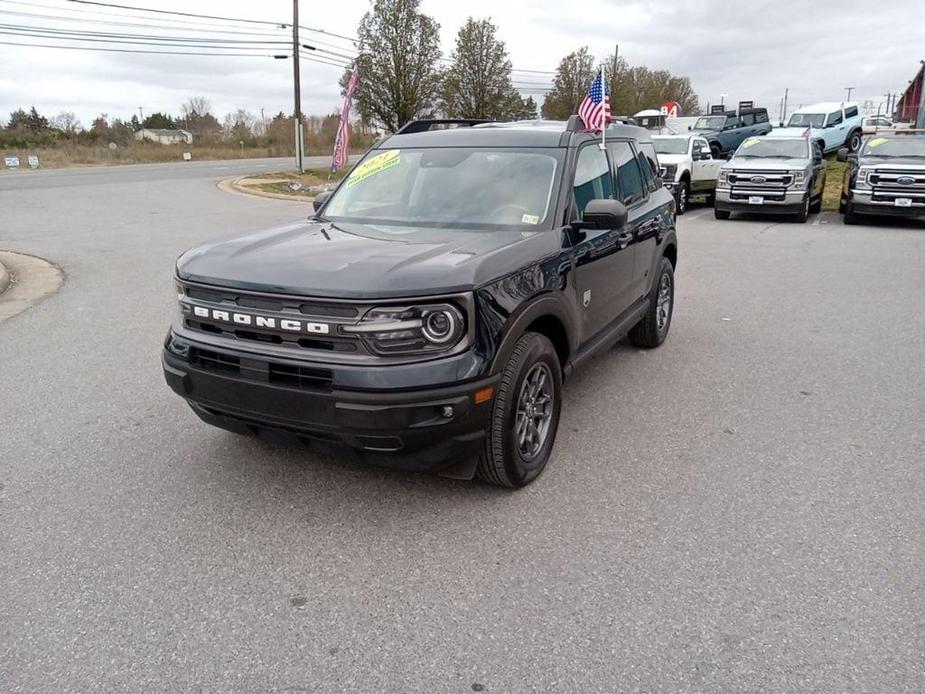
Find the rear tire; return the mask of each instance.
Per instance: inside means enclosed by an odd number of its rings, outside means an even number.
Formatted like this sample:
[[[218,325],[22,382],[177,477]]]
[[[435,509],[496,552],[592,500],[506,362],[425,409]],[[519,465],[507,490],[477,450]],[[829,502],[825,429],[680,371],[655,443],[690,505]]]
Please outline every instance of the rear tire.
[[[809,214],[810,210],[810,202],[808,194],[804,199],[801,206],[800,210],[794,217],[794,221],[797,223],[805,223],[808,219]]]
[[[645,315],[629,332],[629,339],[635,346],[645,348],[654,348],[659,346],[666,340],[670,327],[674,304],[674,280],[673,267],[670,261],[663,257],[650,296],[650,305]]]
[[[846,141],[846,145],[848,148],[850,153],[855,153],[859,150],[863,140],[862,135],[860,131],[854,130],[849,136],[848,140]]]
[[[714,208],[714,213],[715,219],[720,220],[728,220],[731,216],[731,212],[727,210],[722,210]]]
[[[538,333],[528,332],[518,340],[499,381],[484,449],[477,462],[476,474],[481,480],[500,487],[517,488],[527,485],[540,475],[548,462],[555,440],[561,408],[562,373],[557,353],[549,339]]]
[[[721,146],[717,143],[711,143],[710,147],[713,159],[717,160],[722,158],[722,151]]]

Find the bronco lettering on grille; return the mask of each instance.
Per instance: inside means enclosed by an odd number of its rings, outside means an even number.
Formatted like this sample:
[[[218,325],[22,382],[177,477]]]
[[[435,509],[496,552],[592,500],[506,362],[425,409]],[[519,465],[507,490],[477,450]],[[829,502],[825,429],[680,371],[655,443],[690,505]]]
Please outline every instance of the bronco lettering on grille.
[[[196,317],[244,326],[251,326],[273,330],[278,329],[289,332],[295,332],[317,334],[330,334],[330,328],[329,324],[287,319],[278,319],[270,317],[212,309],[201,306],[190,306],[192,312]]]

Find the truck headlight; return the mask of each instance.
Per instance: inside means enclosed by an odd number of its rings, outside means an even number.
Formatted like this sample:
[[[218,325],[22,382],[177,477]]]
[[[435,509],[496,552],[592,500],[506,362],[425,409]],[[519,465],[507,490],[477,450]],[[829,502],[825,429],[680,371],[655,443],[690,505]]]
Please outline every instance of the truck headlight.
[[[467,332],[466,318],[461,310],[452,303],[390,307],[377,307],[368,311],[358,324],[341,327],[342,332],[359,336],[373,353],[385,356],[438,353],[450,350],[460,344]]]
[[[806,180],[806,173],[802,170],[797,171],[792,171],[790,172],[793,177],[793,185],[803,185]]]
[[[869,178],[870,172],[871,174],[871,169],[861,168],[858,172],[856,179],[856,186],[864,188],[870,187]]]
[[[673,182],[675,178],[677,170],[677,165],[671,164],[669,165],[664,165],[663,168],[662,178],[666,181]]]
[[[720,170],[718,177],[718,184],[726,184],[728,179],[728,170]]]

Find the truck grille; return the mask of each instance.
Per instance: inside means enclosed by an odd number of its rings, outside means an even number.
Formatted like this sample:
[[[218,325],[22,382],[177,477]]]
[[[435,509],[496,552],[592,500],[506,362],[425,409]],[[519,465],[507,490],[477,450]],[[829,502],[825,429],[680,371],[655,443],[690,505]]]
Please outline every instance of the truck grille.
[[[342,332],[340,328],[345,325],[355,325],[372,305],[362,303],[317,301],[293,297],[258,294],[230,289],[207,288],[179,282],[179,298],[184,324],[188,329],[254,345],[269,344],[301,353],[307,357],[306,352],[340,353],[346,355],[368,353],[363,343],[356,335]]]
[[[246,380],[268,383],[297,389],[330,392],[333,386],[333,376],[331,370],[306,367],[226,354],[221,352],[194,347],[190,349],[188,358],[191,365],[205,371],[234,375]]]
[[[897,198],[904,198],[911,199],[914,206],[925,205],[925,170],[917,169],[900,169],[878,168],[869,174],[868,181],[873,189],[872,198],[874,202],[893,204]]]
[[[786,201],[786,189],[793,184],[793,176],[790,172],[751,170],[733,170],[728,175],[728,181],[731,187],[730,200],[747,200],[750,196],[759,195],[770,201]]]

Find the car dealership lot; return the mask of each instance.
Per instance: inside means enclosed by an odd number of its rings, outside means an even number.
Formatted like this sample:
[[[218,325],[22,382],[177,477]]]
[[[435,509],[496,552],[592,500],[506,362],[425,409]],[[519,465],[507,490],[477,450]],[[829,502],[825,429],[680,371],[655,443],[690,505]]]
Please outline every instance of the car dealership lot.
[[[773,218],[739,217],[716,223],[711,209],[695,206],[680,222],[677,311],[667,344],[649,353],[620,344],[570,380],[555,454],[543,478],[520,492],[364,467],[347,452],[297,450],[239,438],[204,425],[165,387],[159,367],[160,343],[174,311],[172,261],[186,247],[307,214],[306,205],[229,195],[215,189],[218,170],[172,169],[168,166],[82,172],[0,176],[0,248],[43,256],[61,265],[68,277],[60,292],[0,328],[0,691],[98,690],[511,692],[920,691],[925,673],[925,504],[925,361],[925,223],[888,222],[846,228],[832,212],[798,226]]]

